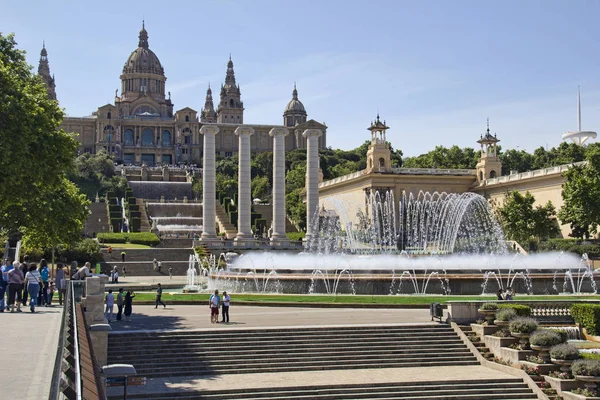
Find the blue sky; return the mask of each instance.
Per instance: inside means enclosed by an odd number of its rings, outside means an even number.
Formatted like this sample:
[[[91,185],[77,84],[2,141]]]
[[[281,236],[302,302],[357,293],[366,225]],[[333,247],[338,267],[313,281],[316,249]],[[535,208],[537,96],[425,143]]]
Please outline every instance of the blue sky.
[[[488,117],[504,148],[519,148],[531,151],[539,146],[558,146],[563,132],[576,129],[576,85],[582,85],[583,129],[600,131],[600,54],[597,25],[600,2],[589,0],[418,1],[400,0],[347,1],[329,0],[306,0],[293,2],[276,0],[131,1],[90,3],[81,1],[3,1],[0,17],[0,31],[15,33],[19,47],[27,51],[28,62],[36,67],[43,39],[47,43],[51,72],[55,74],[59,101],[70,116],[87,116],[99,106],[112,101],[125,60],[136,47],[143,17],[146,22],[150,46],[162,62],[175,107],[202,109],[208,82],[216,89],[224,80],[227,60],[231,52],[245,107],[245,123],[281,124],[283,110],[290,99],[294,81],[310,118],[328,124],[328,146],[345,149],[355,148],[369,138],[367,127],[378,111],[391,127],[387,138],[407,156],[419,155],[438,145],[475,146]]]

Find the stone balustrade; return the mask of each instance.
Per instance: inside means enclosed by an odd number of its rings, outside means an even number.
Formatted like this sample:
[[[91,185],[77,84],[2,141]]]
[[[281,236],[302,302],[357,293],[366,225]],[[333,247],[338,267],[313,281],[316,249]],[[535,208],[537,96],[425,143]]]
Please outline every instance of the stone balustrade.
[[[485,185],[486,186],[516,181],[555,174],[559,175],[574,165],[584,165],[588,162],[585,161],[572,164],[568,164],[541,169],[530,171],[514,174],[502,176],[497,178],[493,178],[482,181],[481,185]]]

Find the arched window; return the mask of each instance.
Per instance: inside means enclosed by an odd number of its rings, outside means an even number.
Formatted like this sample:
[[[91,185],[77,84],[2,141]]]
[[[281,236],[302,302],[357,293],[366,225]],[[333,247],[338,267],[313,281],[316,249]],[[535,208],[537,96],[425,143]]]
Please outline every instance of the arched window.
[[[134,145],[134,135],[132,130],[130,129],[126,129],[124,133],[124,145]]]
[[[497,171],[494,170],[490,171],[490,178],[496,178],[496,172]]]
[[[234,105],[234,100],[232,99],[230,99],[230,107],[232,107],[233,109]]]
[[[110,119],[111,119],[111,114],[110,110],[107,114],[107,118]]]
[[[380,158],[379,161],[379,168],[381,169],[385,169],[385,160],[384,158]]]
[[[153,146],[153,132],[151,128],[147,128],[142,131],[142,136],[141,140],[142,142],[142,146]]]
[[[482,182],[484,179],[483,173],[481,170],[479,173],[479,177]]]
[[[162,132],[162,146],[170,146],[171,144],[171,135],[170,131],[166,130]]]
[[[189,117],[187,114],[185,117],[185,122],[189,122],[190,120],[189,121]]]

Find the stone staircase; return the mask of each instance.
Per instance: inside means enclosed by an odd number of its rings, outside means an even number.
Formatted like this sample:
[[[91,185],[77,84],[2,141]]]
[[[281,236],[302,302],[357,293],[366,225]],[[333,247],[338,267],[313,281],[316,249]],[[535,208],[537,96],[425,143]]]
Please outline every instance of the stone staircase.
[[[420,326],[402,326],[374,327],[366,326],[319,328],[239,330],[161,332],[139,333],[117,333],[109,335],[109,363],[133,364],[140,375],[155,377],[244,373],[285,372],[297,371],[399,367],[478,365],[476,359],[448,325],[424,325]]]
[[[254,388],[237,391],[226,390],[195,392],[131,395],[127,397],[131,399],[148,399],[163,400],[174,399],[197,400],[234,400],[238,399],[251,400],[279,400],[290,399],[317,400],[321,399],[334,400],[376,399],[389,400],[393,399],[412,400],[485,400],[534,399],[538,398],[527,386],[523,381],[517,378],[511,379],[489,379],[477,381],[434,381],[387,383],[372,383],[337,385]],[[111,400],[120,398],[110,396]]]
[[[140,206],[139,208],[140,214],[140,232],[150,232],[151,230],[151,226],[149,221],[150,221],[147,213],[146,206],[144,201],[140,199],[136,199],[136,204]]]
[[[123,249],[117,248],[113,248],[112,257],[104,248],[102,254],[101,269],[105,271],[110,271],[116,265],[120,274],[124,265],[126,269],[126,275],[131,276],[144,276],[161,275],[168,276],[168,270],[170,266],[173,270],[173,275],[185,275],[188,269],[189,255],[193,254],[193,250],[190,246],[189,248],[162,248],[140,249],[124,249],[126,253],[126,262],[121,262],[121,253]],[[161,261],[162,268],[160,275],[153,267],[153,260]]]
[[[220,232],[225,232],[227,239],[232,239],[236,237],[238,232],[235,226],[229,222],[229,218],[221,204],[217,201],[215,204],[216,216],[216,221],[219,226]]]

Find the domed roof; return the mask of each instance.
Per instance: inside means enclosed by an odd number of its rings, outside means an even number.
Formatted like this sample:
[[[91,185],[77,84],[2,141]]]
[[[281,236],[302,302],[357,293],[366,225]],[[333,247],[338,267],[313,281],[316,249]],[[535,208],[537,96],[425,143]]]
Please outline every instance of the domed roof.
[[[131,53],[124,66],[123,71],[124,74],[131,73],[149,73],[161,75],[164,75],[164,70],[158,58],[154,52],[148,48],[148,34],[143,24],[142,30],[140,31],[138,48]]]
[[[306,115],[306,111],[304,106],[302,102],[298,99],[298,95],[297,90],[295,85],[294,84],[293,96],[292,100],[288,103],[285,109],[284,114],[290,113],[293,114],[301,114]]]

